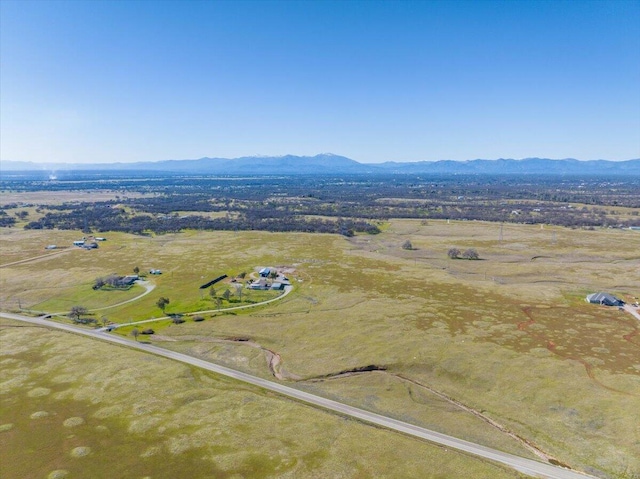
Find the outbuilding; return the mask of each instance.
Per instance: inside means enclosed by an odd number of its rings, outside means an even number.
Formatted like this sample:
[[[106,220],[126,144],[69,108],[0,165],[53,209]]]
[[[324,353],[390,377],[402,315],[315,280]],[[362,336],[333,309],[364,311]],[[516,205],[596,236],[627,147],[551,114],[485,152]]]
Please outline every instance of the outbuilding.
[[[266,267],[264,268],[263,268],[259,271],[259,275],[264,278],[266,278],[270,275],[271,271],[270,268]]]
[[[263,277],[261,279],[252,283],[248,285],[248,289],[257,290],[267,290],[268,286],[266,281]]]

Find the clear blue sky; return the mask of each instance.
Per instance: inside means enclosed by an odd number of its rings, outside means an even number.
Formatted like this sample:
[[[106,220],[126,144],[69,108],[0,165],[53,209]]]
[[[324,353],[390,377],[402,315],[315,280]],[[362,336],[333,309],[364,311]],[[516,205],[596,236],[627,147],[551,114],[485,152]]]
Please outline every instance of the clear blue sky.
[[[46,162],[110,162],[260,155],[335,153],[363,162],[537,157],[620,160],[640,157],[640,1],[309,1],[58,1],[2,0],[0,4],[1,159]]]

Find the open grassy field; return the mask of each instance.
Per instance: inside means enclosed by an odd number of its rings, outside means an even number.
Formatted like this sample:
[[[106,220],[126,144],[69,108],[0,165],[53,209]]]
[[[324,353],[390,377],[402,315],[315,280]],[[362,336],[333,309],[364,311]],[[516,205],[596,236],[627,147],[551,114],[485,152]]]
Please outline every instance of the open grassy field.
[[[68,202],[86,202],[105,201],[123,198],[135,198],[153,196],[152,194],[145,194],[133,191],[112,190],[106,189],[103,190],[95,189],[83,191],[30,191],[17,191],[7,190],[1,191],[0,206],[16,203],[21,204],[56,205],[62,204]]]
[[[500,466],[393,433],[339,417],[237,382],[153,356],[98,342],[87,343],[85,339],[72,335],[0,320],[0,364],[0,475],[5,479],[67,478],[143,478],[290,478],[457,477],[513,478],[524,477]]]
[[[140,300],[103,311],[112,321],[122,322],[162,315],[155,303],[161,295],[172,299],[167,312],[186,310],[204,300],[197,286],[221,274],[235,274],[268,265],[290,267],[295,291],[281,301],[252,311],[207,315],[204,322],[156,323],[154,343],[264,376],[274,374],[265,360],[277,354],[276,372],[292,385],[395,417],[527,457],[542,453],[570,466],[602,477],[640,478],[640,433],[637,420],[640,404],[640,322],[626,313],[584,302],[585,294],[605,290],[629,301],[640,295],[640,233],[626,230],[585,230],[475,222],[393,220],[376,236],[360,235],[349,239],[332,235],[280,234],[257,232],[190,232],[152,237],[108,233],[108,240],[96,251],[73,250],[0,268],[2,309],[34,308],[83,298],[95,277],[110,273],[129,274],[134,266],[163,269],[164,275],[151,278],[157,289]],[[56,231],[26,231],[0,230],[0,249],[9,251],[11,262],[36,257],[44,244],[69,242],[80,233]],[[476,248],[482,259],[474,261],[448,259],[448,248]],[[362,477],[385,476],[374,465]],[[374,364],[373,372],[346,372]],[[329,477],[358,477],[353,471]],[[103,298],[87,297],[96,308]],[[407,239],[415,249],[401,249]],[[115,303],[106,294],[103,306]],[[443,477],[461,477],[465,475],[444,473]]]

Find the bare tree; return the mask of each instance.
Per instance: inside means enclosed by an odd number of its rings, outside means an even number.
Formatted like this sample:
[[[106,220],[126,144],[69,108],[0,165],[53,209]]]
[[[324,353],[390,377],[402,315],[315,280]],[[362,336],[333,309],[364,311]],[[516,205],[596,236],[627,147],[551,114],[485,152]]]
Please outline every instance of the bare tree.
[[[103,315],[101,318],[101,322],[104,328],[105,327],[106,327],[109,321],[107,316]]]
[[[454,259],[456,259],[460,257],[461,251],[457,248],[450,248],[447,254],[449,258]]]
[[[82,316],[87,314],[88,312],[87,308],[77,305],[73,306],[68,314],[68,316],[74,320],[74,322],[81,322],[81,318]]]
[[[462,253],[462,257],[466,259],[472,260],[476,260],[479,259],[479,255],[477,251],[475,249],[471,248],[466,250]]]
[[[140,333],[139,329],[136,327],[134,327],[131,332],[131,335],[136,339],[134,340],[138,341],[138,337]]]
[[[136,265],[133,269],[134,274],[138,275],[140,271],[139,267],[137,266]]]
[[[98,277],[97,279],[96,277],[93,288],[94,289],[96,290],[101,288],[105,285],[105,281],[104,278],[100,277]]]
[[[240,302],[242,301],[242,297],[243,285],[241,284],[235,284],[236,293],[238,296]]]
[[[402,245],[402,249],[409,250],[413,250],[413,248],[412,244],[410,240],[406,240]]]

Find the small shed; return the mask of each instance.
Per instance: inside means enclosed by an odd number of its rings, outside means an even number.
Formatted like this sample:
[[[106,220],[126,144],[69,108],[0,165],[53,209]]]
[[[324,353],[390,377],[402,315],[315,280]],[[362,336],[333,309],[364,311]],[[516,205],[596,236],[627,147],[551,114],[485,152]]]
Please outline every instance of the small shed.
[[[265,278],[269,276],[271,272],[270,268],[266,267],[264,268],[262,268],[259,272],[260,277],[261,277]]]

